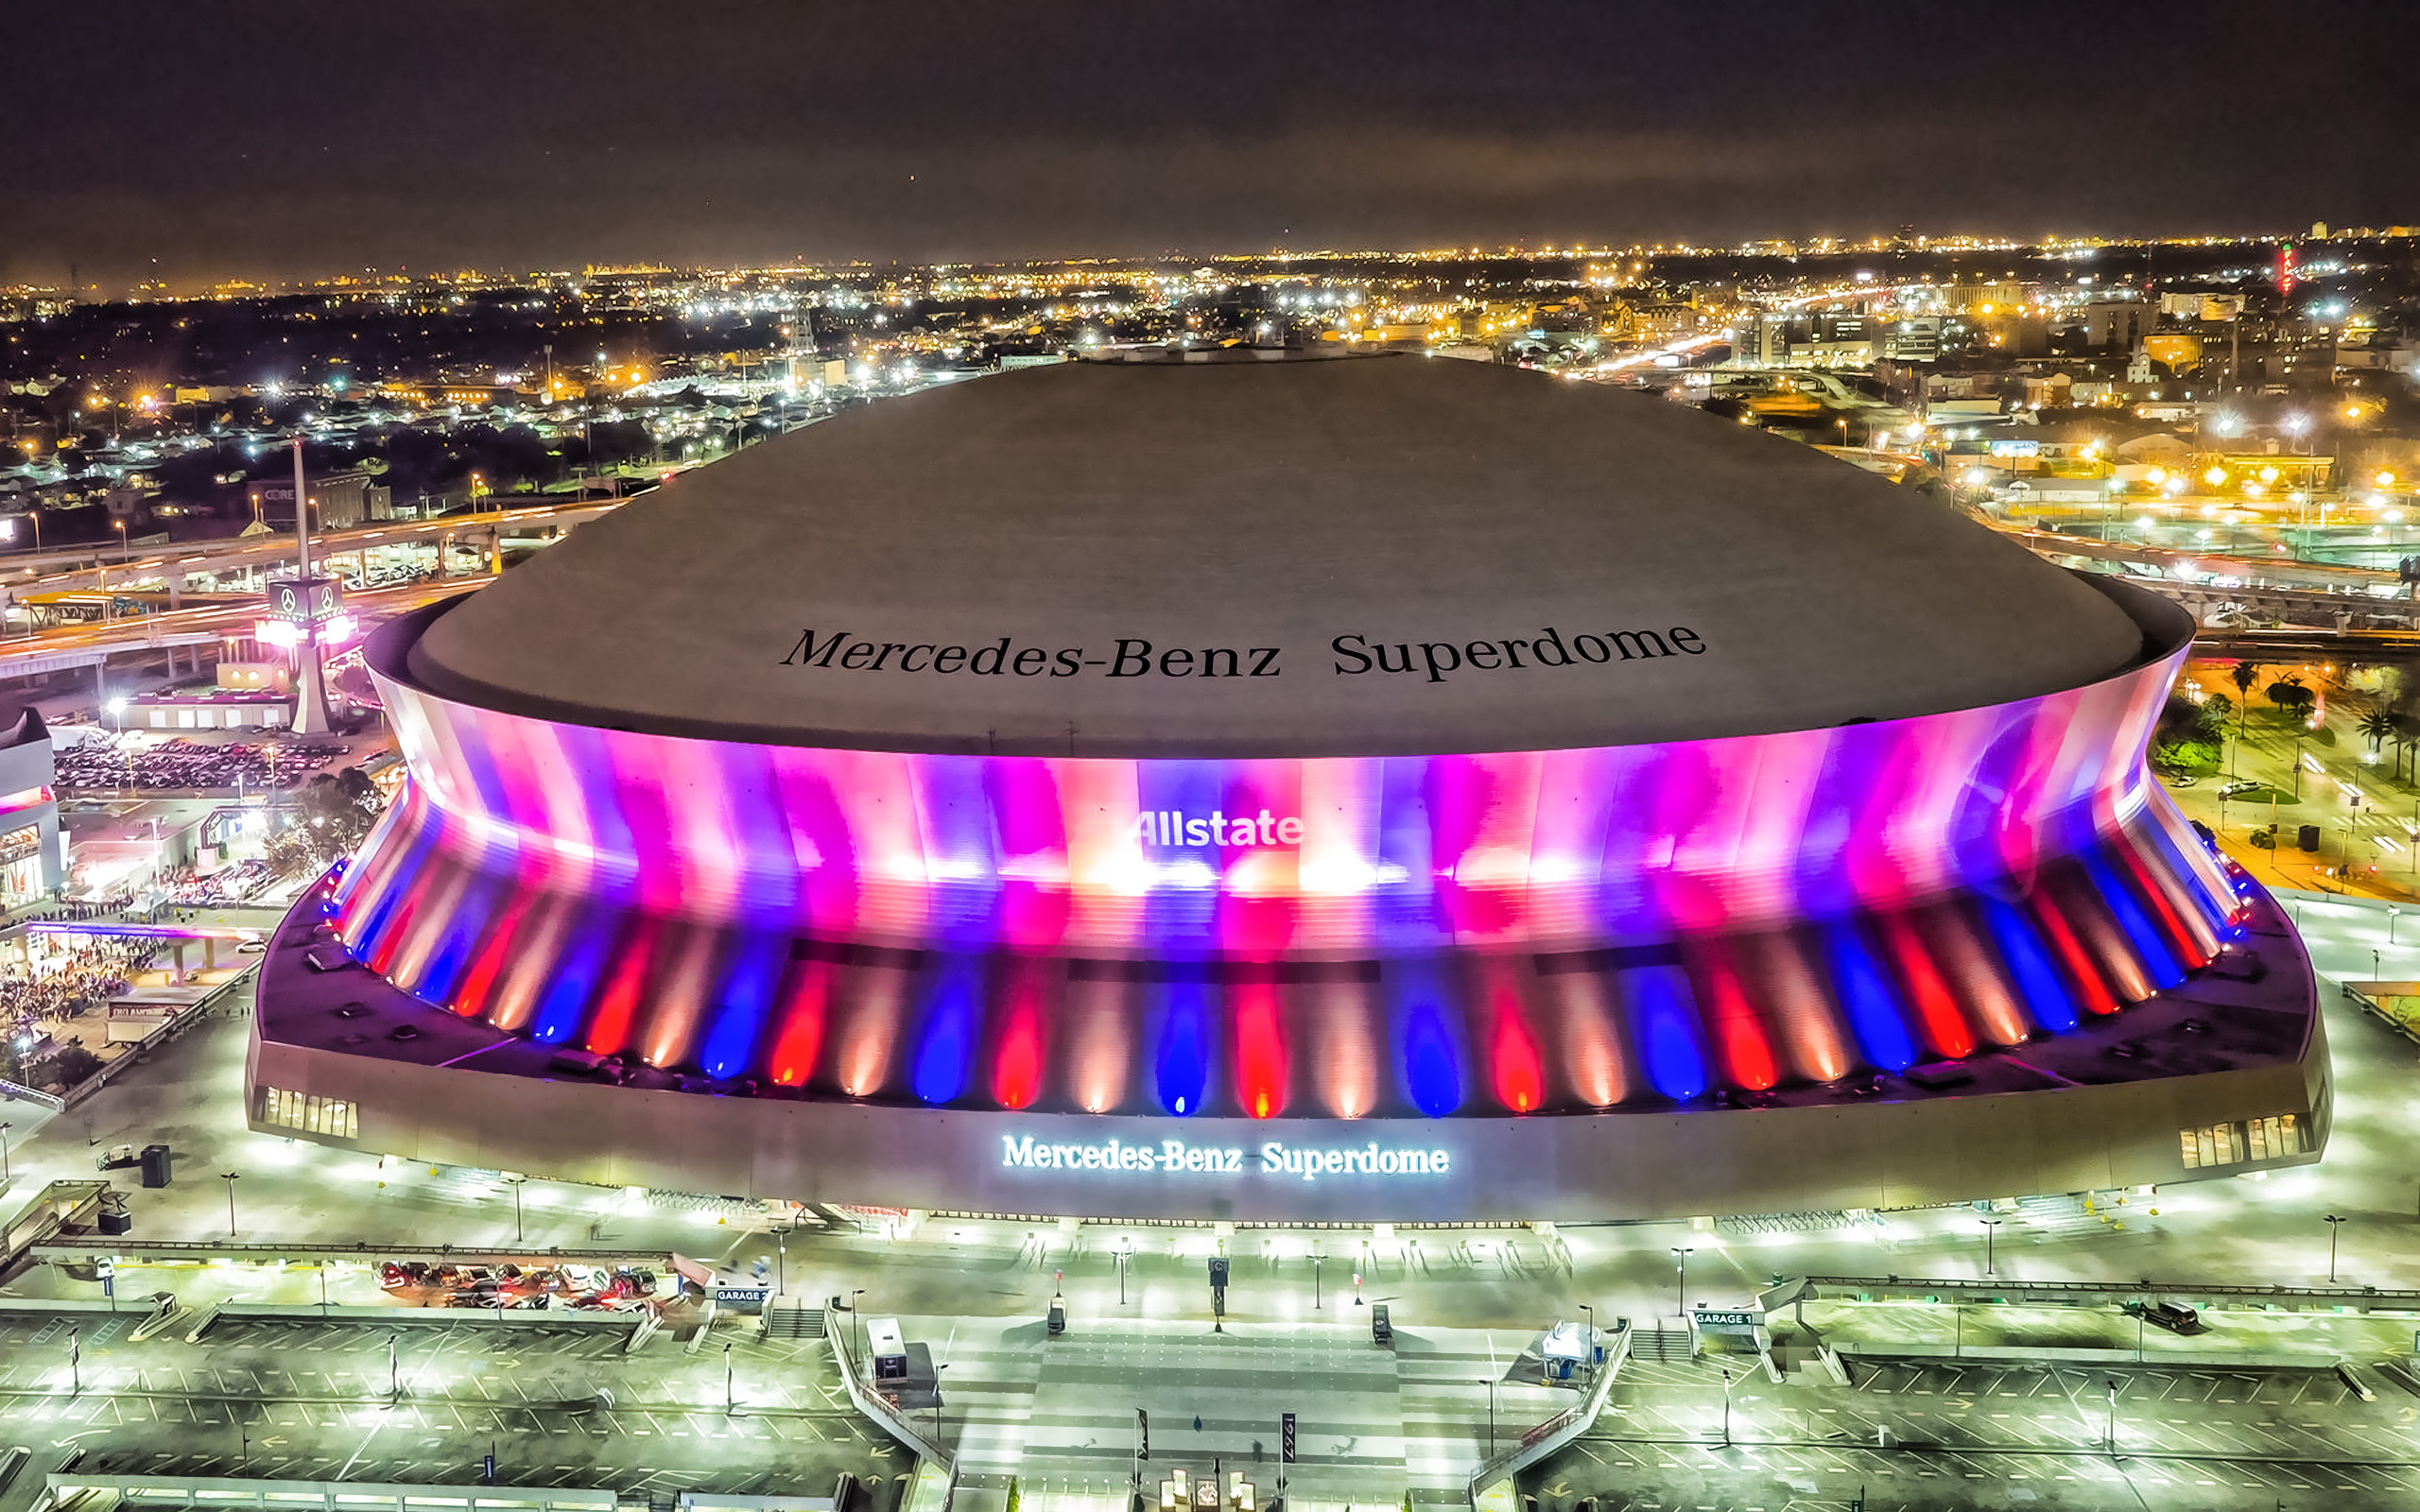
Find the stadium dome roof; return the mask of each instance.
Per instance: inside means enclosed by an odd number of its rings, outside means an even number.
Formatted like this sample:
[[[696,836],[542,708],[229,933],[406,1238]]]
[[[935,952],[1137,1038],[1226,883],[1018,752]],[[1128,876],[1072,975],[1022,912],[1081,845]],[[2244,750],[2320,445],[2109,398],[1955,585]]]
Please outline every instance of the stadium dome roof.
[[[1815,728],[1997,703],[2103,679],[2142,660],[2144,633],[2111,595],[1927,498],[1804,447],[1658,399],[1507,368],[1399,357],[1069,365],[1012,372],[861,407],[690,473],[599,520],[432,620],[408,654],[408,675],[436,695],[547,718],[677,735],[881,749],[1145,757],[1413,754],[1619,745]]]

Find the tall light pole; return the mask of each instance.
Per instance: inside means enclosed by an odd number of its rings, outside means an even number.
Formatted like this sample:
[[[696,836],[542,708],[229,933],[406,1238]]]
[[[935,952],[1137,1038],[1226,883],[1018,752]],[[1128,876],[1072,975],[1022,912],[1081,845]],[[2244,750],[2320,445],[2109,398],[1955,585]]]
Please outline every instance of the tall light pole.
[[[228,1184],[227,1188],[230,1217],[230,1237],[231,1241],[237,1237],[238,1231],[236,1213],[234,1182],[238,1179],[238,1174],[233,1171],[219,1174]]]
[[[1114,1253],[1117,1269],[1119,1288],[1119,1305],[1127,1305],[1126,1277],[1128,1264],[1131,1258],[1131,1238],[1122,1240],[1118,1250]]]
[[[326,705],[317,622],[312,618],[305,586],[306,600],[295,649],[295,681],[296,708],[292,732],[302,735],[326,735],[333,730]],[[297,581],[307,585],[312,576],[310,519],[304,456],[304,438],[299,431],[293,440],[293,485],[297,514],[296,526]]]
[[[1583,1360],[1588,1379],[1593,1382],[1595,1365],[1593,1304],[1582,1303],[1579,1308],[1586,1317]]]
[[[2330,1255],[2328,1280],[2331,1286],[2337,1282],[2338,1233],[2339,1227],[2347,1220],[2343,1217],[2333,1214],[2325,1214],[2323,1220],[2329,1225]]]
[[[399,1400],[400,1396],[398,1356],[399,1333],[389,1331],[387,1340],[389,1364],[389,1401]]]
[[[1989,1278],[1996,1275],[1996,1259],[1995,1246],[1996,1227],[2004,1220],[1997,1217],[1989,1217],[1979,1220],[1986,1229],[1987,1246],[1985,1277]]]
[[[71,1370],[71,1396],[80,1396],[80,1345],[79,1338],[80,1329],[71,1329],[68,1343]]]
[[[1731,1418],[1732,1393],[1735,1379],[1730,1368],[1726,1366],[1723,1369],[1724,1383],[1722,1445],[1726,1448],[1732,1447]]]
[[[1687,1316],[1687,1308],[1685,1298],[1685,1264],[1687,1257],[1695,1252],[1693,1246],[1686,1247],[1675,1246],[1669,1250],[1676,1262],[1676,1299],[1680,1315]]]
[[[9,1165],[8,1133],[13,1126],[12,1122],[0,1122],[0,1188],[12,1183],[12,1175]]]
[[[726,1341],[723,1351],[726,1391],[725,1415],[731,1417],[735,1408],[733,1354],[734,1343]]]
[[[2114,1432],[2115,1408],[2118,1392],[2118,1383],[2113,1377],[2105,1381],[2107,1411],[2105,1429],[2105,1444],[2107,1452],[2114,1457],[2116,1453]]]
[[[524,1227],[522,1198],[522,1186],[527,1178],[525,1175],[512,1175],[502,1177],[511,1190],[514,1203],[516,1233],[516,1246],[526,1244]]]

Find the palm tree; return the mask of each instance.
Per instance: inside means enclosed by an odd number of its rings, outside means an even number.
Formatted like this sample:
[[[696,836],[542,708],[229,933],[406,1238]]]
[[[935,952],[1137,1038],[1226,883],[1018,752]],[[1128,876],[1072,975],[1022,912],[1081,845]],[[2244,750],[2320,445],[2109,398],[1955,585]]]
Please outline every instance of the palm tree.
[[[2306,716],[2305,713],[2315,703],[2315,696],[2296,676],[2289,675],[2268,685],[2264,696],[2290,720]]]
[[[2371,754],[2374,761],[2378,755],[2381,743],[2387,739],[2398,737],[2400,732],[2395,719],[2384,708],[2373,708],[2358,724],[2359,732],[2369,740],[2372,748]]]
[[[2256,665],[2246,661],[2239,661],[2229,670],[2229,679],[2238,690],[2238,707],[2248,701],[2250,694],[2257,682],[2260,669]]]

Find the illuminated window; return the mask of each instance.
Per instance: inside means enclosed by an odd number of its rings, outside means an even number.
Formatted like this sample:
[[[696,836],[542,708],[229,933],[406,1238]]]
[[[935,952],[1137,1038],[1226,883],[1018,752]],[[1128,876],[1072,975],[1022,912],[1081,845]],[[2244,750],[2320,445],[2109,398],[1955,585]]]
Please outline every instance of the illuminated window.
[[[265,1087],[261,1091],[260,1122],[302,1132],[350,1140],[358,1138],[357,1105],[343,1101]]]
[[[2289,1114],[2179,1130],[2182,1163],[2189,1170],[2289,1158],[2303,1153],[2301,1126],[2297,1115]]]

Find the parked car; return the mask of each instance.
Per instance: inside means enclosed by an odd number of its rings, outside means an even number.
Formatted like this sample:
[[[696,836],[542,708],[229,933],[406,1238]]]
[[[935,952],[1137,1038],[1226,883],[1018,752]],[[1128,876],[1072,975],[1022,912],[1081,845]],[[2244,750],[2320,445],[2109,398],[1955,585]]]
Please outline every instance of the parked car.
[[[2178,1304],[2162,1301],[2131,1301],[2124,1304],[2124,1311],[2148,1324],[2180,1335],[2193,1334],[2205,1331],[2195,1309]]]

